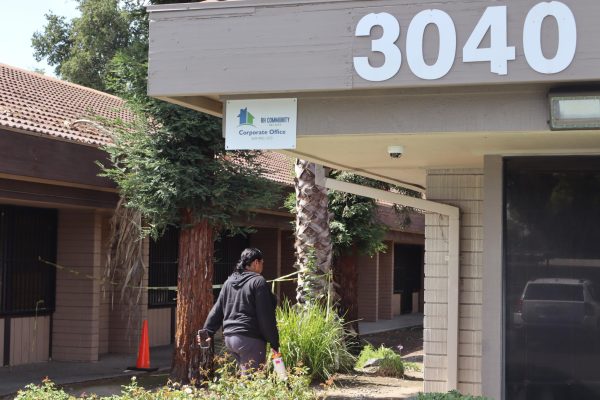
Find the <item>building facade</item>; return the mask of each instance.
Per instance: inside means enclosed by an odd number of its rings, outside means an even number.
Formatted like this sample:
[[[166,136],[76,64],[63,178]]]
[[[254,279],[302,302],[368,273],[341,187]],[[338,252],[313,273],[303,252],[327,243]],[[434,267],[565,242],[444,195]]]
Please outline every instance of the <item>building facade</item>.
[[[9,66],[0,64],[0,362],[2,366],[28,364],[50,360],[94,362],[107,353],[136,353],[142,320],[148,319],[150,346],[168,345],[173,341],[177,278],[177,231],[173,229],[157,242],[146,240],[142,242],[144,260],[147,268],[143,283],[146,288],[139,302],[132,307],[121,302],[120,293],[106,277],[106,260],[109,250],[111,217],[118,200],[118,194],[113,182],[99,176],[97,161],[108,163],[107,154],[100,147],[111,142],[110,137],[96,127],[97,117],[126,120],[132,118],[121,99],[101,92]],[[265,253],[265,277],[272,279],[293,271],[294,258],[292,216],[283,210],[255,210],[254,218],[239,217],[238,224],[255,227],[254,232],[244,237],[224,238],[216,244],[215,285],[222,283],[232,269],[242,249],[248,246],[260,247]],[[395,264],[390,256],[396,246],[423,246],[423,215],[416,214],[410,227],[401,229],[387,207],[381,207],[381,219],[392,227],[386,238],[391,250],[385,255],[364,259],[359,266],[371,276],[382,272],[390,277]],[[361,303],[368,306],[363,313],[365,319],[391,318],[394,304],[400,313],[400,299],[393,292],[392,279],[368,284],[374,286],[363,295]],[[265,154],[266,178],[292,189],[293,183],[291,158],[278,154]],[[281,296],[293,297],[294,285],[290,282],[276,288]],[[400,260],[402,265],[422,265],[418,259]],[[414,285],[406,289],[416,293],[418,303],[422,286]],[[412,312],[413,305],[403,312]]]
[[[457,244],[448,239],[454,234],[453,219],[436,211],[427,213],[425,232],[425,391],[457,390],[499,399],[588,399],[600,397],[600,375],[596,371],[598,326],[596,291],[599,257],[595,244],[600,235],[594,219],[597,207],[600,104],[596,92],[600,78],[600,51],[596,43],[600,27],[596,22],[600,4],[591,0],[497,2],[489,0],[464,1],[314,0],[247,0],[150,7],[150,34],[149,95],[221,117],[240,110],[227,109],[229,100],[297,99],[296,146],[281,152],[340,169],[345,169],[422,191],[430,201],[459,208]],[[387,156],[401,147],[401,158]]]

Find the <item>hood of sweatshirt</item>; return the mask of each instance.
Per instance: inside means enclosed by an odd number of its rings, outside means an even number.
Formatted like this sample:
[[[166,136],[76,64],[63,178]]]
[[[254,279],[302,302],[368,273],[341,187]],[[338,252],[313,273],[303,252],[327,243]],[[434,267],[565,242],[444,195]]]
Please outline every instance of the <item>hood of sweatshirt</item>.
[[[260,274],[253,272],[249,271],[245,271],[241,273],[237,272],[234,272],[230,277],[231,283],[234,288],[238,289],[242,287],[250,280],[255,277],[260,276]]]

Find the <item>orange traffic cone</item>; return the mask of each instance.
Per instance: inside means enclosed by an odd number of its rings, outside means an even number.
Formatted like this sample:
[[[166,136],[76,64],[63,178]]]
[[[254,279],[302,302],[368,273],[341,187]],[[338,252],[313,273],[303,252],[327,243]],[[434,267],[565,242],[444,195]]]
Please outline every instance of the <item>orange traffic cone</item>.
[[[157,368],[150,368],[150,354],[149,345],[148,326],[148,321],[144,319],[142,329],[142,335],[140,339],[137,359],[136,366],[126,368],[129,370],[152,371],[157,370]]]

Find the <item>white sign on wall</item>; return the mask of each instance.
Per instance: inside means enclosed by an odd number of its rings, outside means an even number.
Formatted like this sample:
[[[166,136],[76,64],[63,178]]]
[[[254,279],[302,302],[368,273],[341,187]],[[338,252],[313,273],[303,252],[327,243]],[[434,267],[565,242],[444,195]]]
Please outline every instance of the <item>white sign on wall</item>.
[[[294,149],[296,145],[297,107],[297,99],[293,98],[277,99],[231,100],[226,101],[225,120],[225,144],[226,150],[256,150],[279,149]]]

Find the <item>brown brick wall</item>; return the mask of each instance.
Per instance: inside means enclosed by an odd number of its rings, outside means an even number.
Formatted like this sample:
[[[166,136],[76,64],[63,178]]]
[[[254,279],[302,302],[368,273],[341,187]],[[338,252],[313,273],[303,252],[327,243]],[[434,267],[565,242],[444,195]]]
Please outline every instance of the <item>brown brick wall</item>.
[[[293,231],[281,231],[281,239],[282,248],[281,246],[282,261],[281,276],[286,275],[296,271],[294,267],[295,261],[296,261],[294,245],[295,237]],[[296,295],[296,281],[288,281],[278,284],[280,300],[289,299],[292,304],[295,303]]]
[[[378,319],[393,319],[393,313],[392,301],[393,291],[393,280],[394,258],[394,242],[385,242],[387,249],[385,253],[382,252],[378,254],[379,260],[379,286]]]
[[[139,302],[131,306],[120,301],[120,292],[114,293],[114,300],[110,310],[109,347],[109,353],[135,354],[138,348],[143,320],[148,318],[148,297],[147,290],[143,290]],[[142,248],[145,267],[145,272],[142,285],[147,288],[148,280],[149,244],[149,239],[143,239]]]
[[[100,297],[100,319],[99,342],[99,354],[107,354],[109,350],[109,332],[111,293],[111,287],[107,282],[103,281],[100,287],[101,292]],[[104,268],[107,260],[110,231],[110,215],[103,215],[101,220],[102,226],[102,245],[101,249],[102,253],[102,268]]]
[[[101,255],[101,216],[92,211],[66,210],[59,210],[58,229],[57,264],[63,268],[57,268],[56,281],[56,310],[53,317],[53,327],[52,356],[54,360],[69,361],[98,361],[99,347]]]
[[[358,316],[361,320],[374,322],[378,320],[379,286],[379,257],[357,256],[358,276]]]

